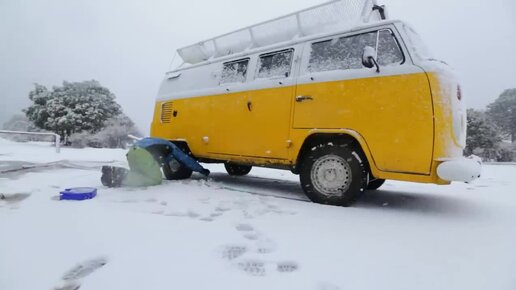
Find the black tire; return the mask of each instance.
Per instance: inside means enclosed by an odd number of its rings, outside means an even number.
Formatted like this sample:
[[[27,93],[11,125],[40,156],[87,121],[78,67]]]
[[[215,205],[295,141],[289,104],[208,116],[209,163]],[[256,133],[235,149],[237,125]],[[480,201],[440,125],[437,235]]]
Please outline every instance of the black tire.
[[[300,171],[300,179],[301,185],[305,193],[310,200],[317,203],[340,206],[349,206],[358,198],[363,194],[367,186],[367,173],[365,159],[361,158],[359,152],[355,150],[347,145],[319,145],[305,155],[302,160]]]
[[[248,175],[252,168],[252,166],[241,165],[229,163],[225,163],[224,165],[227,172],[230,176],[243,176]]]
[[[192,175],[192,170],[183,165],[174,159],[172,161],[168,163],[164,163],[162,167],[163,173],[166,179],[169,180],[182,180],[190,178]]]
[[[369,182],[368,187],[367,185],[367,190],[372,190],[370,191],[376,190],[382,186],[385,182],[385,180],[383,179],[376,179],[374,180]]]

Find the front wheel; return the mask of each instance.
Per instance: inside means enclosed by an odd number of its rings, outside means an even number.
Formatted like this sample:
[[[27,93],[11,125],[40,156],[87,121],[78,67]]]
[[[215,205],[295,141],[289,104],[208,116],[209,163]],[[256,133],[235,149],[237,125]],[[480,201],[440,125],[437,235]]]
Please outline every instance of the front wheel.
[[[190,178],[192,174],[192,170],[183,165],[173,158],[170,162],[166,163],[164,163],[162,168],[163,172],[164,175],[167,180],[181,180]]]
[[[313,202],[331,205],[342,206],[350,206],[364,192],[367,186],[367,175],[364,162],[357,152],[353,150],[347,145],[339,145],[335,146],[325,145],[321,145],[316,147],[303,158],[300,171],[300,179],[302,187],[305,193]]]
[[[224,165],[227,172],[230,176],[244,176],[248,174],[251,171],[252,167],[253,166],[240,165],[229,163],[225,163]]]

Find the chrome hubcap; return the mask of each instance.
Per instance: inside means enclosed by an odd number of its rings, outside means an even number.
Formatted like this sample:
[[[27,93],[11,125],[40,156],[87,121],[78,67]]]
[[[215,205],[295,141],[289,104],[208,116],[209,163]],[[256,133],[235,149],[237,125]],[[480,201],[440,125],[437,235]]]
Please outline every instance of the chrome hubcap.
[[[327,155],[320,158],[313,164],[311,172],[311,177],[314,188],[319,192],[329,197],[336,196],[341,196],[349,189],[352,179],[351,168],[344,158],[336,155]]]

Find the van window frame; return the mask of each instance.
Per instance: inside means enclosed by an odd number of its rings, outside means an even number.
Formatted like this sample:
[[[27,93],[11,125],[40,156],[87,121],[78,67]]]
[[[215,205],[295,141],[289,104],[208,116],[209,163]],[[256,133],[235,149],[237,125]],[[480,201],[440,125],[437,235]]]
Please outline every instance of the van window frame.
[[[251,62],[251,58],[250,57],[246,57],[244,58],[238,59],[225,62],[222,63],[222,69],[220,75],[219,82],[219,86],[225,85],[236,84],[242,84],[247,82],[248,80],[248,74]],[[247,61],[247,68],[245,72],[244,80],[241,82],[223,82],[223,77],[222,79],[224,68],[227,64],[228,65],[242,62]]]
[[[372,33],[376,33],[376,41],[375,46],[376,54],[376,58],[378,58],[379,35],[380,31],[390,31],[391,35],[395,40],[398,47],[402,55],[403,59],[398,65],[404,65],[407,60],[406,54],[394,30],[390,27],[376,27],[369,30],[365,30],[361,32],[349,34],[338,34],[310,41],[307,42],[308,46],[308,52],[306,55],[306,59],[304,62],[302,72],[303,70],[303,74],[307,74],[327,72],[336,71],[349,71],[353,69],[341,69],[322,71],[310,71],[309,69],[313,45],[329,41],[332,41],[336,39],[340,39],[354,37],[361,35]],[[363,67],[359,69],[366,68]]]
[[[406,57],[401,45],[401,44],[392,28],[382,28],[377,30],[377,36],[376,49],[375,47],[378,56],[379,39],[381,30],[382,31],[389,31],[391,35],[394,39],[400,51],[402,56],[402,61],[397,65],[402,65],[406,63]]]
[[[293,68],[294,60],[295,48],[293,47],[289,47],[291,48],[277,50],[270,52],[259,54],[257,58],[255,72],[254,76],[254,80],[262,80],[273,79],[288,78],[292,77],[294,66]],[[285,53],[286,52],[290,52],[291,54],[289,67],[288,76],[284,75],[280,75],[268,77],[259,77],[260,66],[261,62],[261,58],[264,57],[281,53]]]

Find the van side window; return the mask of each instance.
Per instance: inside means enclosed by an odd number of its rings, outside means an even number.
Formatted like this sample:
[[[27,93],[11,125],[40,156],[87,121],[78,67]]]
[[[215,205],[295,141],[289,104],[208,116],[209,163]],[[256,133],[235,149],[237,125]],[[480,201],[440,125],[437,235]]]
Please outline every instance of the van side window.
[[[391,30],[380,30],[378,37],[378,62],[380,66],[384,66],[401,64],[404,60],[404,57],[398,43],[393,34]]]
[[[249,59],[245,59],[236,61],[224,63],[220,82],[221,84],[232,83],[242,83],[246,81],[247,70],[248,68]]]
[[[335,70],[358,69],[363,68],[362,59],[363,51],[366,46],[376,47],[377,32],[373,32],[363,34],[319,42],[313,43],[308,68],[308,72],[318,72]]]
[[[279,76],[286,77],[290,76],[291,68],[293,53],[293,49],[288,49],[290,50],[286,50],[260,55],[257,66],[258,72],[256,78],[268,78],[275,77]]]

